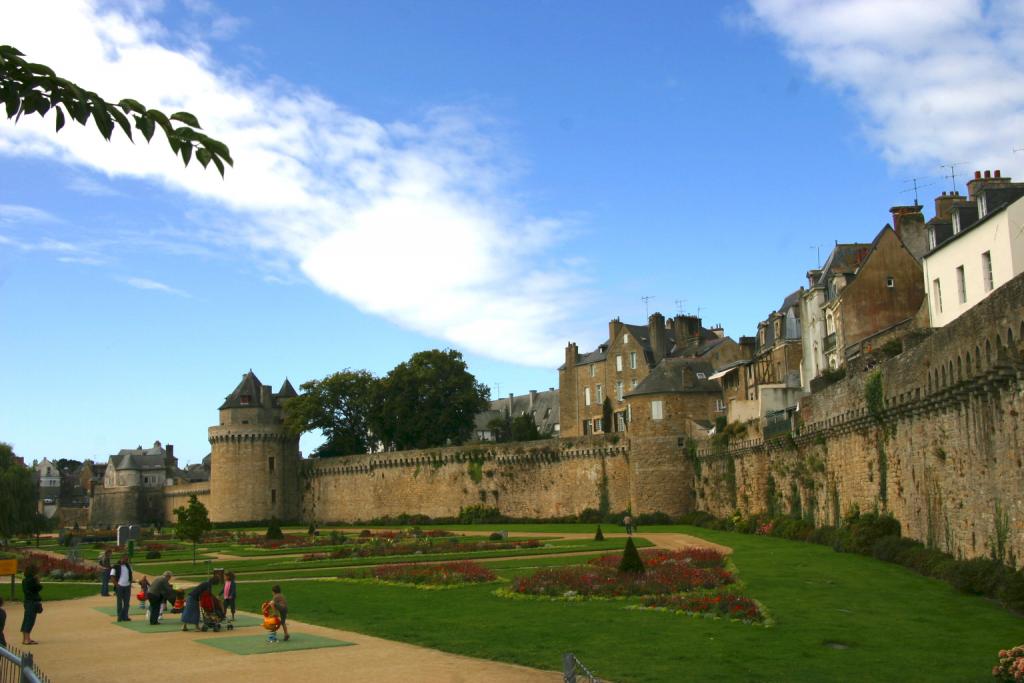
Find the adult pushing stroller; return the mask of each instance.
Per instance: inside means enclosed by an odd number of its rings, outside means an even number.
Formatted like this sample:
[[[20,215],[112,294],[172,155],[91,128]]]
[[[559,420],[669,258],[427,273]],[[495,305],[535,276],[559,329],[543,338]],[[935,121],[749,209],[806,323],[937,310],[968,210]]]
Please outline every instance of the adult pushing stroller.
[[[210,630],[217,632],[221,630],[223,621],[225,623],[226,613],[222,603],[209,591],[204,591],[199,598],[200,620],[200,630],[204,632]],[[225,626],[226,630],[233,630],[234,626],[229,621]]]

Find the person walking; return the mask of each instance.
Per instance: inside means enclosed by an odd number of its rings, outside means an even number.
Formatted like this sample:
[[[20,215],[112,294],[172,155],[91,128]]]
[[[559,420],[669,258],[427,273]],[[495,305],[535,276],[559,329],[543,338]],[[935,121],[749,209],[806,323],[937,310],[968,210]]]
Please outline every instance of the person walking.
[[[185,605],[181,615],[181,620],[183,624],[182,631],[187,632],[189,623],[198,628],[200,618],[200,611],[199,600],[203,593],[208,592],[212,592],[214,586],[219,584],[219,578],[215,575],[191,589],[186,598]]]
[[[288,641],[290,637],[288,631],[287,624],[288,604],[286,599],[282,592],[279,585],[275,585],[271,588],[273,596],[272,601],[280,621],[280,626],[284,634],[283,641]]]
[[[38,569],[33,563],[26,567],[22,584],[24,614],[21,628],[23,645],[33,645],[39,643],[31,638],[31,633],[34,627],[37,616],[43,609],[40,593],[43,588],[37,576]]]
[[[237,584],[234,572],[230,571],[226,573],[223,594],[225,614],[229,608],[231,615],[231,620],[235,621],[237,589]]]
[[[112,567],[110,574],[111,579],[114,581],[115,586],[117,617],[117,622],[130,621],[129,612],[131,603],[132,569],[127,555],[122,555],[119,564]]]
[[[623,522],[625,530],[628,535],[632,535],[634,529],[633,524],[633,520],[631,516],[627,514],[624,518]]]
[[[165,571],[162,575],[156,578],[149,586],[146,595],[149,605],[149,625],[158,625],[162,606],[167,601],[173,601],[175,596],[175,591],[170,581],[173,575],[171,571]]]

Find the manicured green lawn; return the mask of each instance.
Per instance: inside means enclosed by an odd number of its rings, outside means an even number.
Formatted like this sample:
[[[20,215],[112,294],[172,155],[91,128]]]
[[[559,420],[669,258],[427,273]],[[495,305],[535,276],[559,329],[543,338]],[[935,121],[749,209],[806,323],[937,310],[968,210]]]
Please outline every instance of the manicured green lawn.
[[[71,599],[99,595],[100,585],[98,581],[94,583],[66,583],[48,580],[42,576],[43,589],[41,596],[44,603],[48,601]],[[5,578],[0,585],[0,596],[6,601],[11,599],[9,578]],[[21,577],[16,581],[14,602],[22,602]]]
[[[987,681],[998,649],[1024,642],[1024,620],[983,599],[961,595],[941,582],[918,576],[901,567],[809,544],[686,527],[660,527],[656,530],[687,532],[734,548],[733,558],[748,595],[762,601],[775,623],[771,628],[650,611],[625,609],[626,601],[559,602],[503,599],[493,595],[495,585],[471,586],[442,592],[382,585],[292,581],[282,584],[295,619],[419,644],[451,652],[557,670],[562,652],[572,651],[600,677],[622,682],[700,680],[749,681]],[[270,594],[269,583],[243,583],[239,588],[241,606],[254,611]],[[541,558],[498,563],[499,573],[506,577],[540,564],[579,562],[577,558]],[[532,531],[581,531],[581,527],[529,526]]]

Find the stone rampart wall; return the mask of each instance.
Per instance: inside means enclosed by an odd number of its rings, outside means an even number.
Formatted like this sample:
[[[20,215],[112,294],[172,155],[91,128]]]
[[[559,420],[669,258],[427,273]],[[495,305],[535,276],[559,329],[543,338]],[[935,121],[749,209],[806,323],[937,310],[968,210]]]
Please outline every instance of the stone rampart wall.
[[[726,451],[699,450],[695,459],[697,508],[720,516],[734,513],[798,512],[820,524],[832,524],[852,508],[888,510],[901,522],[904,534],[964,558],[994,554],[1024,559],[1024,358],[1024,279],[1023,275],[1006,284],[967,313],[893,359],[802,399],[796,432],[766,444],[762,441],[735,444]],[[875,372],[880,373],[880,400],[869,402],[869,385]]]
[[[209,511],[211,507],[210,488],[210,482],[206,481],[172,486],[164,488],[163,507],[163,522],[170,524],[175,523],[174,509],[187,505],[191,495],[196,495],[198,500],[206,506]]]
[[[625,510],[630,504],[629,444],[617,435],[507,444],[479,445],[364,455],[318,461],[308,465],[303,503],[303,518],[322,522],[363,520],[405,514],[423,514],[432,517],[457,516],[461,508],[477,505],[496,507],[503,514],[514,517],[538,518],[574,515],[587,508],[600,509],[603,503],[611,511]]]

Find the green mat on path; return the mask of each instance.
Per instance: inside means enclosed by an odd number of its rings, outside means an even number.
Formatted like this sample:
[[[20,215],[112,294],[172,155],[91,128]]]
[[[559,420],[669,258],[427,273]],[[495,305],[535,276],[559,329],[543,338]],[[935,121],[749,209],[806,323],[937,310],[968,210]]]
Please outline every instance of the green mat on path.
[[[127,622],[110,622],[118,626],[142,633],[156,633],[174,631],[180,631],[182,624],[180,620],[180,614],[165,613],[163,621],[156,625],[150,625],[144,612],[132,610],[130,614],[132,620]],[[245,614],[237,614],[233,623],[235,628],[241,628],[262,625],[262,618]],[[112,617],[116,615],[116,607],[97,607],[93,609]],[[196,630],[190,624],[189,631]],[[221,631],[226,630],[224,624]]]
[[[355,645],[354,643],[316,635],[300,633],[291,635],[290,641],[283,641],[279,633],[277,643],[268,643],[266,635],[249,635],[239,636],[225,635],[223,633],[216,637],[197,639],[197,642],[224,650],[239,655],[261,654],[300,650],[347,646]]]

